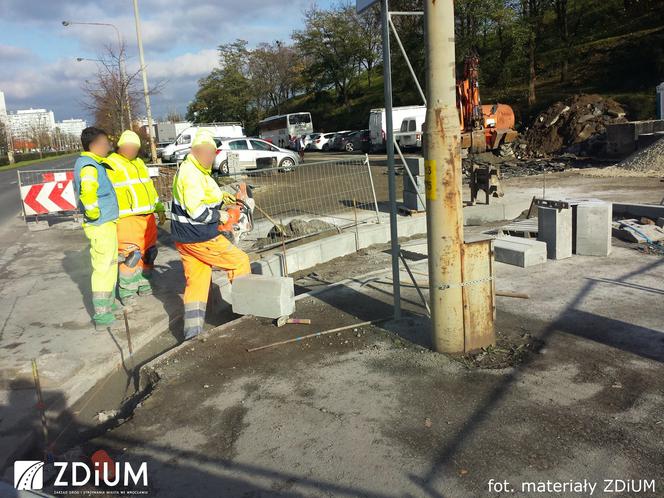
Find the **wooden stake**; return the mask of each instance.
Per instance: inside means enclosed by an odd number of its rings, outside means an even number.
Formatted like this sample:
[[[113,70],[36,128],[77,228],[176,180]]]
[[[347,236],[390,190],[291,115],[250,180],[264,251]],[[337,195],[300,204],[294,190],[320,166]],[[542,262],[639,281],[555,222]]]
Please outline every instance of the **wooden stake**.
[[[128,316],[127,311],[126,309],[123,309],[123,313],[126,332],[128,344],[128,348],[129,354],[133,356],[133,350],[130,331],[128,320]]]
[[[44,445],[45,457],[47,456],[48,450],[48,432],[45,411],[46,408],[44,403],[43,396],[41,388],[39,374],[37,364],[35,359],[32,359],[32,369],[35,386],[37,401],[37,407],[40,411],[42,428],[42,433],[44,441]]]

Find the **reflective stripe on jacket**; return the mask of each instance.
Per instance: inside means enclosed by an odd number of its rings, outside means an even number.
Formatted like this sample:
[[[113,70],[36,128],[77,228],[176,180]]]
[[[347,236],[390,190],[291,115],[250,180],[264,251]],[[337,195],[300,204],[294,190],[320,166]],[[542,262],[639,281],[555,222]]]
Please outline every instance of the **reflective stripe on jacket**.
[[[104,164],[110,167],[108,174],[115,189],[118,201],[120,219],[135,215],[148,214],[158,211],[163,211],[163,207],[159,201],[158,194],[150,177],[149,172],[141,158],[130,160],[116,152],[104,159]]]
[[[103,158],[88,152],[83,152],[80,157],[76,160],[74,172],[74,187],[79,208],[84,215],[85,224],[97,225],[116,220],[119,214],[118,204],[114,189],[107,175],[107,169],[100,162]],[[98,214],[98,217],[92,217],[91,213]]]
[[[218,226],[220,217],[219,210],[222,200],[222,192],[215,180],[211,176],[211,171],[205,168],[190,154],[180,166],[174,180],[173,189],[173,198],[171,210],[171,231],[173,240],[184,243],[189,243],[206,241],[219,236]]]

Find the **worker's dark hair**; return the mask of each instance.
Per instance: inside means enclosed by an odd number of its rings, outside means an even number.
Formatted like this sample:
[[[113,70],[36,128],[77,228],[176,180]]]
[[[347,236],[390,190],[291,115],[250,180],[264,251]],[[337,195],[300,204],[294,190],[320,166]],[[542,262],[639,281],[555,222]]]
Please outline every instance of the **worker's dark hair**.
[[[91,143],[95,141],[99,136],[104,136],[108,137],[108,134],[102,129],[95,127],[88,127],[83,130],[81,134],[81,138],[82,146],[84,151],[89,151],[89,147]]]

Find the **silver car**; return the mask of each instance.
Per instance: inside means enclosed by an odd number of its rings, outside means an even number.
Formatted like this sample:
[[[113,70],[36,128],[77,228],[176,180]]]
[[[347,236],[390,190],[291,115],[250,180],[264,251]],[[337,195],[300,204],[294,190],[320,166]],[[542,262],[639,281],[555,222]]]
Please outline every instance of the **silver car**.
[[[299,163],[299,157],[296,152],[278,147],[264,140],[257,138],[243,137],[239,138],[228,138],[222,139],[218,147],[213,170],[225,175],[239,171],[256,169],[260,167],[278,167],[280,171],[292,171]],[[235,154],[229,165],[229,153]]]

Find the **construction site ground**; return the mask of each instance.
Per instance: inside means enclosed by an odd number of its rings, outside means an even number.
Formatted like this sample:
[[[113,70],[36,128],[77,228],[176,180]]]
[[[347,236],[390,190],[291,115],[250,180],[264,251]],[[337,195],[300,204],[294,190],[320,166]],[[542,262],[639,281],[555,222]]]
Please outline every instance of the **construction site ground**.
[[[0,276],[2,309],[0,419],[4,459],[29,450],[27,434],[41,432],[31,383],[30,358],[39,359],[53,437],[64,432],[58,451],[71,439],[75,455],[104,447],[121,460],[149,461],[151,488],[163,496],[186,496],[185,483],[196,482],[201,494],[313,496],[489,496],[488,479],[508,479],[516,489],[525,480],[595,480],[601,489],[604,479],[658,479],[658,493],[664,488],[658,455],[664,442],[663,396],[664,328],[661,311],[664,258],[636,252],[632,247],[616,247],[609,258],[577,257],[526,269],[497,264],[497,289],[529,293],[530,300],[497,298],[499,346],[486,354],[454,358],[430,352],[428,324],[419,297],[403,271],[401,277],[405,319],[248,354],[246,348],[339,326],[392,315],[388,247],[377,246],[297,274],[297,293],[323,289],[330,283],[358,279],[299,302],[294,316],[313,319],[312,325],[277,328],[267,320],[244,318],[200,341],[179,346],[148,367],[161,375],[150,396],[118,427],[93,440],[97,412],[111,409],[118,396],[103,393],[116,384],[120,394],[138,381],[131,371],[181,340],[180,297],[184,284],[178,254],[170,247],[169,234],[161,231],[155,293],[129,314],[137,355],[129,358],[125,334],[94,334],[88,323],[86,242],[80,230],[25,231],[19,219],[4,227]],[[663,193],[658,177],[593,178],[577,171],[508,179],[504,202],[524,201],[546,189],[547,197],[591,197],[624,202],[659,202]],[[410,239],[403,247],[418,278],[427,281],[425,239]],[[210,327],[233,319],[232,315],[210,313]],[[90,402],[90,391],[99,391],[101,398]],[[466,227],[467,235],[488,228]]]
[[[497,347],[476,355],[452,356],[431,352],[429,323],[420,300],[405,271],[401,272],[404,320],[384,322],[251,353],[249,348],[328,329],[388,317],[392,314],[392,287],[388,246],[378,246],[295,275],[298,293],[318,292],[297,302],[296,317],[312,319],[312,324],[277,327],[270,321],[246,316],[208,334],[204,340],[184,344],[145,367],[143,373],[156,381],[152,392],[123,424],[73,451],[85,454],[104,447],[114,459],[149,463],[151,491],[160,496],[185,496],[194,482],[198,495],[251,496],[534,496],[548,494],[523,491],[523,483],[562,483],[597,486],[593,490],[559,492],[559,496],[611,496],[615,480],[628,482],[620,496],[659,496],[664,488],[660,455],[664,442],[664,326],[662,315],[664,259],[617,245],[608,258],[578,256],[525,269],[496,263],[496,288],[529,294],[529,299],[497,298]],[[590,179],[567,173],[548,178],[548,192],[651,203],[662,193],[656,179]],[[425,238],[403,241],[408,260],[419,281],[427,281]],[[532,190],[539,179],[523,178],[509,186]],[[508,492],[500,493],[489,487],[490,480],[508,481]],[[466,228],[466,234],[482,231],[483,227]]]

